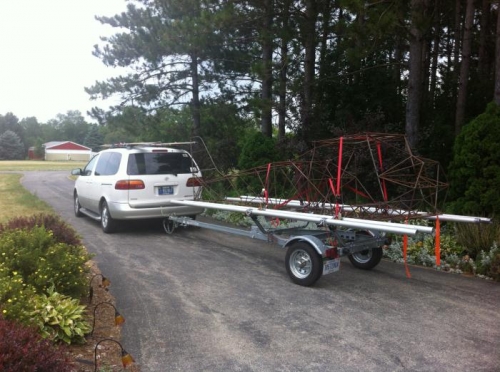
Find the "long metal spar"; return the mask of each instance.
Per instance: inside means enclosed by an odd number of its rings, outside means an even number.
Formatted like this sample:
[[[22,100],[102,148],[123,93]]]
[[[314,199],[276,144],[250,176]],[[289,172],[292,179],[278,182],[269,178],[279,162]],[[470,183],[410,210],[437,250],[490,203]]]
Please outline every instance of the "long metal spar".
[[[242,196],[240,197],[228,197],[224,200],[231,202],[236,202],[257,203],[261,204],[264,203],[264,199],[259,197]],[[373,225],[379,225],[386,226],[389,222],[371,220],[355,218],[343,217],[342,218],[343,221],[355,223],[361,223]],[[298,207],[303,207],[299,201],[289,201],[278,199],[271,199],[271,197],[268,201],[269,204],[281,204],[287,202],[287,206]],[[417,229],[417,232],[426,233],[430,234],[434,232],[433,228],[428,226],[412,225],[407,228]],[[294,212],[289,211],[289,213],[298,213],[302,215],[308,213]],[[399,226],[400,224],[389,223],[393,225]],[[335,218],[332,216],[327,216],[330,218]],[[316,216],[325,216],[316,214]],[[345,205],[341,205],[342,209]]]
[[[252,207],[241,206],[199,201],[191,201],[171,200],[170,204],[201,207],[199,208],[217,209],[243,213],[249,216],[253,215],[283,218],[291,219],[343,227],[366,230],[371,230],[404,235],[416,235],[418,230],[415,226],[409,225],[405,225],[387,222],[382,222],[365,220],[347,221],[340,219],[336,219],[330,216],[296,212],[292,212],[281,210],[269,210]]]

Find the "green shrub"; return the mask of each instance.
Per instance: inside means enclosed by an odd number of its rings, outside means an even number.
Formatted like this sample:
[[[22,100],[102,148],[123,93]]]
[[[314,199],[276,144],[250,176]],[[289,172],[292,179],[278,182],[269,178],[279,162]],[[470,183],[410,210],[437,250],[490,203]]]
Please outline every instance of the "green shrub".
[[[465,247],[467,251],[472,257],[476,258],[481,251],[488,252],[492,246],[494,242],[500,242],[500,226],[497,221],[496,223],[488,224],[457,223],[455,228],[457,240],[461,245]]]
[[[68,344],[75,343],[85,343],[84,335],[91,331],[90,325],[85,321],[84,316],[85,306],[79,304],[79,300],[71,298],[56,292],[53,286],[47,290],[48,294],[38,295],[34,297],[34,310],[30,314],[30,321],[37,325],[43,338],[48,338],[56,342],[62,341]]]
[[[408,246],[408,255],[413,256],[426,254],[431,256],[435,256],[435,237],[433,236],[427,235],[421,240],[410,239]],[[440,240],[440,258],[445,259],[452,255],[463,256],[466,252],[466,248],[459,244],[454,236],[448,233],[441,235]]]
[[[488,271],[487,275],[495,280],[500,282],[500,252],[495,254],[492,258],[491,262],[491,266],[489,270]]]
[[[33,308],[32,299],[36,292],[32,286],[26,284],[20,274],[15,271],[11,272],[5,265],[6,264],[0,262],[0,312],[6,319],[15,320],[25,323],[29,321],[27,310]]]
[[[246,174],[239,174],[237,181],[237,186],[240,192],[244,194],[259,195],[265,183],[265,179],[260,179],[263,177],[257,173],[245,172],[257,167],[265,166],[269,163],[278,160],[278,152],[276,148],[276,143],[274,139],[265,136],[260,132],[255,132],[247,137],[242,149],[238,162],[238,168]]]
[[[462,258],[459,262],[458,267],[462,272],[467,273],[476,273],[476,265],[473,259],[468,255],[466,255],[462,257]]]
[[[82,246],[74,246],[63,243],[57,243],[53,236],[52,231],[48,231],[43,227],[36,227],[30,230],[6,230],[0,236],[0,260],[11,273],[17,272],[26,284],[34,287],[36,291],[45,292],[52,282],[58,292],[78,298],[85,294],[87,290],[86,275],[88,268],[85,263],[91,258]]]
[[[455,141],[453,159],[450,164],[448,172],[450,187],[451,208],[454,213],[485,216],[498,215],[500,211],[500,193],[496,190],[500,182],[500,127],[500,106],[494,103],[490,103],[485,112],[463,127]]]
[[[75,367],[71,363],[63,347],[53,345],[49,340],[42,339],[35,329],[26,327],[14,322],[2,319],[0,315],[0,371],[7,372],[65,372],[74,371]]]
[[[243,146],[238,162],[238,169],[243,170],[250,169],[255,167],[262,166],[277,160],[278,156],[278,152],[276,148],[276,141],[272,138],[267,137],[260,132],[255,132],[247,137]]]
[[[492,278],[497,281],[500,281],[500,248],[495,242],[488,251],[481,251],[478,256],[476,260],[476,270],[477,274],[483,275]]]
[[[30,229],[43,226],[47,230],[52,231],[52,235],[56,242],[65,243],[69,245],[77,246],[82,244],[81,240],[73,228],[62,220],[59,216],[51,214],[38,214],[40,215],[28,216],[22,216],[14,218],[2,225],[0,223],[0,233],[7,230],[26,229]]]

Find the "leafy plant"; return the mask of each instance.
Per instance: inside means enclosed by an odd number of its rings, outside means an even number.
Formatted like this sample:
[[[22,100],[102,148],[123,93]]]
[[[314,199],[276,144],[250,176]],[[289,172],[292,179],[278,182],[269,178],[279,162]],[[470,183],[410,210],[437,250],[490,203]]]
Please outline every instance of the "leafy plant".
[[[500,135],[500,106],[493,102],[488,105],[486,111],[465,126],[455,140],[453,159],[449,168],[450,196],[453,202],[451,207],[454,213],[477,215],[492,215],[500,213],[500,197],[496,187],[500,182],[500,143],[498,139]]]
[[[27,314],[27,309],[32,309],[31,299],[36,293],[33,287],[25,283],[21,275],[15,271],[11,273],[9,269],[4,264],[0,262],[0,313],[7,319],[16,320],[20,322],[26,322],[30,319]]]
[[[241,170],[246,170],[265,165],[278,159],[278,152],[276,149],[276,143],[273,138],[269,138],[260,132],[255,132],[247,137],[242,149],[238,162],[238,168]],[[255,195],[260,193],[262,188],[262,181],[253,175],[247,175],[238,177],[238,186],[244,194],[250,192],[250,194]]]
[[[488,251],[481,251],[478,255],[476,262],[476,271],[479,275],[483,275],[491,278],[497,281],[500,281],[500,248],[495,242]]]
[[[78,298],[87,292],[87,288],[85,275],[88,269],[85,263],[91,258],[82,246],[74,246],[63,243],[57,243],[53,236],[52,231],[48,231],[43,227],[36,227],[30,230],[6,230],[0,236],[0,262],[4,262],[4,269],[19,273],[25,283],[32,286],[39,292],[46,291],[51,282],[58,292]]]
[[[488,272],[488,276],[492,278],[496,281],[500,281],[500,252],[494,255],[491,262],[491,266]]]
[[[498,222],[495,222],[490,224],[476,224],[464,223],[456,224],[455,230],[456,232],[456,239],[462,246],[466,247],[467,252],[474,258],[482,251],[489,251],[494,242],[500,242],[500,226]]]
[[[54,345],[48,340],[42,339],[35,328],[23,326],[17,323],[3,319],[0,315],[0,371],[7,372],[69,372],[74,370],[74,367],[69,360],[64,347]]]
[[[476,272],[476,266],[474,261],[469,255],[465,255],[460,261],[458,265],[458,267],[462,272],[466,273],[470,273],[472,274]]]
[[[51,339],[56,342],[62,341],[68,344],[75,343],[85,343],[84,335],[91,331],[90,325],[85,321],[84,316],[85,306],[79,304],[78,300],[69,297],[56,292],[53,286],[48,291],[47,295],[43,294],[34,297],[34,306],[35,310],[30,313],[31,321],[38,325],[42,337]]]
[[[46,230],[52,231],[52,235],[56,242],[64,243],[76,246],[82,244],[80,239],[75,230],[58,216],[53,214],[37,214],[39,215],[27,216],[21,216],[13,218],[4,224],[0,225],[0,232],[9,230],[24,229],[31,229],[35,227],[45,227]]]

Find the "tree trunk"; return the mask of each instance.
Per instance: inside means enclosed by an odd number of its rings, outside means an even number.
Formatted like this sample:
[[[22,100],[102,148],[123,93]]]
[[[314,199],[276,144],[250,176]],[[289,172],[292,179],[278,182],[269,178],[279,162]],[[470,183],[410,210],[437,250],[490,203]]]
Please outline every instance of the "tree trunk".
[[[498,10],[497,13],[496,37],[495,63],[495,83],[494,96],[494,100],[497,105],[500,105],[500,10]]]
[[[278,139],[281,141],[285,139],[286,119],[286,100],[287,92],[288,58],[288,44],[290,36],[289,24],[290,12],[290,0],[285,0],[283,4],[282,20],[281,24],[282,26],[281,49],[281,61],[279,75],[279,88],[278,119]]]
[[[323,15],[320,45],[319,61],[318,62],[319,70],[318,75],[321,82],[328,74],[328,65],[326,59],[328,48],[328,41],[330,33],[331,7],[330,1],[327,1],[321,11]]]
[[[190,65],[192,81],[192,96],[191,107],[192,113],[193,123],[192,136],[200,136],[201,120],[200,110],[199,87],[198,64],[198,58],[196,53],[191,53],[191,61]]]
[[[433,110],[436,94],[437,70],[438,66],[438,59],[440,48],[440,38],[441,32],[440,27],[440,10],[437,1],[434,11],[434,36],[432,46],[430,53],[431,53],[430,60],[431,58],[431,70],[429,92],[430,106]]]
[[[272,69],[273,41],[273,33],[272,29],[274,9],[273,8],[273,0],[265,0],[264,5],[264,16],[262,28],[260,31],[262,36],[262,62],[263,68],[261,94],[262,105],[261,128],[261,132],[267,137],[272,137],[272,86],[273,82]]]
[[[470,60],[472,44],[472,31],[474,12],[474,0],[467,0],[466,14],[465,19],[465,25],[463,37],[462,59],[460,69],[460,73],[455,120],[455,135],[458,135],[464,123],[465,113],[465,107],[467,95],[467,91],[470,69]]]
[[[313,96],[315,80],[315,69],[316,35],[316,31],[317,7],[316,0],[306,0],[305,3],[306,7],[304,25],[302,38],[304,41],[304,54],[305,52],[304,69],[303,100],[301,110],[301,121],[304,139],[307,143],[313,138],[312,127],[313,123],[312,116],[312,112]]]
[[[421,20],[423,19],[426,8],[426,0],[411,0],[411,20],[410,33],[409,37],[410,41],[409,71],[408,94],[408,98],[406,108],[406,119],[405,132],[409,143],[412,148],[416,148],[418,141],[418,133],[421,111],[423,79],[422,68],[424,40],[421,28]]]
[[[480,34],[479,41],[478,64],[478,70],[480,78],[487,78],[489,74],[490,64],[490,59],[488,58],[487,43],[488,34],[490,33],[490,4],[491,0],[482,0],[481,16],[480,21]]]
[[[461,34],[460,30],[461,20],[461,0],[455,0],[454,25],[454,33],[453,40],[454,38],[453,51],[453,81],[458,81],[458,76],[460,57],[460,48]],[[456,104],[456,89],[453,93],[453,98]]]

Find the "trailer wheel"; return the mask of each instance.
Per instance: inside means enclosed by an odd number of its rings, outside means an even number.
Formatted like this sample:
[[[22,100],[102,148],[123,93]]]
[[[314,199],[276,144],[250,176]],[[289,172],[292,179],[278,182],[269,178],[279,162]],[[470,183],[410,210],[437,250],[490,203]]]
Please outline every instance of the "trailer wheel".
[[[303,242],[296,242],[289,246],[286,255],[286,269],[288,274],[294,283],[304,286],[308,286],[312,285],[321,277],[323,268],[322,265],[322,260],[320,256],[310,244]]]
[[[372,249],[367,249],[359,252],[348,255],[348,257],[353,266],[361,269],[368,270],[372,269],[379,264],[382,258],[383,254],[382,248],[370,248]]]

